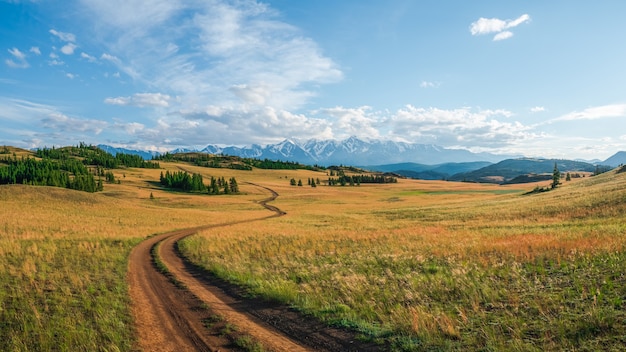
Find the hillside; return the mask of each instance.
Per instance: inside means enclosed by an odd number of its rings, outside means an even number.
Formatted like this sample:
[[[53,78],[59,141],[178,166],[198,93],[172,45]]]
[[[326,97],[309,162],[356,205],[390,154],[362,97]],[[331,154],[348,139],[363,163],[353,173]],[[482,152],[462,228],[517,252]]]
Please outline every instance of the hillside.
[[[414,163],[403,163],[368,166],[364,166],[363,168],[374,171],[385,172],[389,172],[413,179],[434,180],[444,180],[455,174],[473,171],[487,166],[492,164],[491,162],[483,161],[479,161],[475,162],[453,163],[435,164],[437,165],[429,165]]]
[[[584,162],[568,160],[550,159],[538,159],[524,158],[522,159],[508,159],[485,167],[477,170],[456,174],[450,177],[449,180],[454,181],[481,182],[503,184],[523,175],[531,175],[552,174],[555,162],[561,173],[574,172],[595,172],[598,166]],[[537,179],[532,177],[529,179]]]
[[[616,167],[620,165],[626,164],[626,152],[624,151],[620,151],[615,154],[604,161],[603,164],[608,165],[614,167]]]

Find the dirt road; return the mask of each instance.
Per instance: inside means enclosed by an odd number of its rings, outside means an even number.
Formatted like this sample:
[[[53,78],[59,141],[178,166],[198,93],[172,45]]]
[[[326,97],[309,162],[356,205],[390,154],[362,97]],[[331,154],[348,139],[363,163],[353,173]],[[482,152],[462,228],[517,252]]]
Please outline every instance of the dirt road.
[[[355,342],[353,333],[331,328],[305,318],[286,307],[254,299],[244,299],[238,292],[238,288],[214,278],[209,274],[187,262],[178,255],[176,242],[201,230],[236,224],[229,223],[180,230],[155,236],[144,241],[134,248],[130,256],[128,278],[135,326],[138,337],[138,351],[227,351],[233,349],[232,341],[222,333],[216,333],[205,326],[207,321],[212,321],[218,315],[222,324],[229,324],[236,327],[237,332],[251,336],[272,351],[377,351],[377,346]],[[279,194],[268,188],[256,185],[270,192],[272,196],[258,203],[273,213],[265,218],[248,220],[243,222],[261,221],[268,218],[286,215],[283,211],[267,203],[275,199]],[[178,288],[154,266],[151,250],[156,244],[158,255],[170,274],[184,289]]]

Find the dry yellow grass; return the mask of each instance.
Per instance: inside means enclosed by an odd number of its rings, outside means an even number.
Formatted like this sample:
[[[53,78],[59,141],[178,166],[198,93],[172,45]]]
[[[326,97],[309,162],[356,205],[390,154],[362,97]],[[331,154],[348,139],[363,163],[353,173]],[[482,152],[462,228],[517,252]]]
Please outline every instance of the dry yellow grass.
[[[274,203],[288,215],[257,223],[218,228],[185,240],[181,247],[192,260],[267,297],[287,302],[317,316],[361,330],[365,335],[391,343],[394,349],[566,349],[581,345],[615,347],[615,336],[626,335],[623,316],[626,279],[618,274],[626,267],[623,254],[626,210],[626,174],[611,174],[571,181],[556,191],[528,196],[520,195],[536,185],[502,186],[434,181],[401,180],[396,184],[312,188],[305,185],[308,178],[327,180],[327,173],[301,170],[237,170],[204,168],[161,161],[162,170],[123,169],[113,171],[122,184],[105,184],[105,192],[93,194],[45,187],[0,186],[0,288],[0,321],[9,322],[0,329],[0,349],[9,350],[103,350],[128,349],[132,341],[124,277],[126,259],[133,245],[148,235],[173,229],[268,216],[255,202],[268,196],[267,191],[253,184],[269,187],[281,195]],[[182,169],[209,177],[236,177],[242,193],[236,196],[194,195],[165,191],[156,185],[161,171]],[[290,178],[304,180],[304,187],[289,186]],[[610,331],[610,338],[598,337],[595,328]]]
[[[481,348],[512,349],[573,347],[586,330],[576,328],[571,320],[558,321],[558,307],[564,304],[564,297],[594,290],[609,274],[596,263],[621,262],[626,233],[626,175],[610,174],[569,182],[556,191],[528,196],[521,195],[536,185],[501,186],[433,181],[402,180],[396,184],[349,187],[290,187],[286,178],[317,177],[319,173],[300,171],[280,180],[269,179],[263,181],[282,195],[274,204],[289,214],[253,226],[240,225],[203,232],[202,236],[186,239],[182,246],[186,255],[218,274],[249,287],[253,292],[294,305],[310,313],[355,327],[374,337],[392,332],[394,348],[411,350],[421,345],[431,348]],[[605,303],[606,311],[599,316],[597,326],[603,326],[605,317],[615,318],[620,292],[613,290]],[[595,314],[588,299],[575,304],[572,315]],[[523,336],[530,327],[542,333],[555,333],[556,337],[530,341]],[[567,288],[576,278],[576,270],[589,281],[571,289]],[[546,316],[547,324],[537,326],[534,309]],[[536,291],[546,285],[560,292],[561,298],[550,297],[551,291]],[[501,333],[489,324],[507,325],[510,331]],[[487,306],[508,318],[490,315]],[[614,289],[612,282],[606,288],[607,292]],[[513,319],[524,308],[526,312]],[[560,335],[550,329],[561,329]]]
[[[128,289],[125,281],[128,255],[135,244],[153,234],[175,229],[267,216],[267,212],[253,202],[268,196],[256,186],[242,185],[247,194],[228,197],[223,196],[193,195],[164,191],[154,185],[159,178],[159,170],[124,169],[114,171],[121,184],[105,184],[105,191],[94,194],[58,188],[16,185],[0,185],[0,322],[0,350],[12,351],[43,350],[81,350],[100,351],[130,350],[134,338],[129,309]]]

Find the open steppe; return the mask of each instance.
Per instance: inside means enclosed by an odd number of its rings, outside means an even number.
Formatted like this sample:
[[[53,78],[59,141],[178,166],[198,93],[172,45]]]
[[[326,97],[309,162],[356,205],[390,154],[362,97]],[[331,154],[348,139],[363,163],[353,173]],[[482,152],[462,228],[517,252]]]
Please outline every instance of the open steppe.
[[[307,318],[356,331],[360,340],[379,344],[380,350],[621,350],[626,342],[626,253],[626,173],[611,172],[566,182],[554,191],[523,196],[537,184],[500,186],[436,181],[399,180],[397,184],[363,185],[356,187],[290,186],[289,179],[327,178],[326,173],[304,170],[229,170],[162,162],[162,170],[126,169],[112,170],[121,184],[106,184],[103,192],[92,194],[64,189],[20,185],[0,186],[0,350],[83,350],[122,351],[140,348],[127,277],[130,254],[135,245],[156,234],[202,226],[230,224],[206,229],[179,242],[177,248],[186,258],[220,278],[240,286],[252,295],[293,307]],[[214,196],[185,194],[163,190],[157,184],[161,171],[182,169],[208,176],[236,177],[242,194]],[[286,216],[267,218],[270,213],[257,203],[270,195],[265,187],[280,194],[271,204],[285,212]]]

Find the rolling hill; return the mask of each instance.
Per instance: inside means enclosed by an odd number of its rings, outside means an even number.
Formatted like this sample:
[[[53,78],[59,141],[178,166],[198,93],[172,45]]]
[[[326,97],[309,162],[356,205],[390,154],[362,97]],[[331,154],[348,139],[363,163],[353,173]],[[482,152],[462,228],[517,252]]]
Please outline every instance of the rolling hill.
[[[448,180],[455,181],[479,182],[505,184],[515,179],[521,180],[519,176],[530,175],[539,175],[546,174],[550,176],[554,169],[554,165],[556,164],[561,173],[572,172],[596,172],[597,166],[589,163],[569,160],[521,158],[522,159],[508,159],[473,171],[456,174],[450,177]],[[543,178],[527,177],[528,182],[534,182]]]

